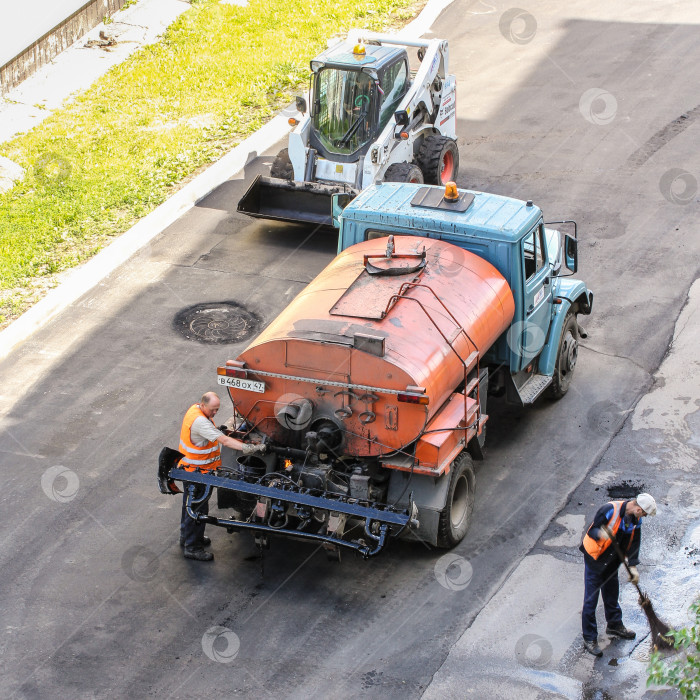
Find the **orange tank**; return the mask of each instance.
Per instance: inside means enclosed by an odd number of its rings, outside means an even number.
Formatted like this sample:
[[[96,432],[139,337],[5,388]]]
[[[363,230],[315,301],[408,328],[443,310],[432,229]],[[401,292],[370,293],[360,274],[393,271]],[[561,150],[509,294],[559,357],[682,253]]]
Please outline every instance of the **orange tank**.
[[[509,326],[515,310],[512,293],[504,277],[488,262],[467,251],[442,241],[410,236],[367,241],[344,250],[319,274],[231,365],[240,367],[239,375],[258,382],[257,391],[229,388],[232,400],[247,422],[280,444],[300,447],[307,432],[331,427],[335,432],[334,453],[358,457],[387,456],[416,442],[429,427],[453,420],[451,407],[459,396],[463,421],[466,402],[463,394],[455,394],[481,357]],[[432,461],[427,451],[423,461]]]

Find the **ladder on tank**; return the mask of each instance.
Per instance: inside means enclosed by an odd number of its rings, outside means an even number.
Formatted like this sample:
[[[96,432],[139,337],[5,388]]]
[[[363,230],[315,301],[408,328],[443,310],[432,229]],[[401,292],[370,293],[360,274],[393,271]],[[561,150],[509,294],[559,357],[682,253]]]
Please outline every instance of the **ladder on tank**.
[[[478,437],[481,431],[482,420],[486,421],[489,416],[482,416],[481,408],[480,383],[480,351],[473,340],[457,320],[454,315],[429,285],[412,281],[403,283],[396,294],[390,298],[384,311],[381,315],[383,319],[399,300],[411,301],[417,304],[462,364],[464,376],[464,409],[465,423],[468,418],[468,397],[476,388],[476,416],[476,420],[464,426],[465,448],[467,443],[469,429],[476,427],[476,436]],[[422,302],[414,297],[406,296],[414,289],[426,289],[442,307],[454,324],[458,332],[455,339],[462,333],[473,350],[465,360],[461,356]],[[476,362],[476,375],[470,382],[468,378],[469,372]],[[479,451],[482,446],[477,442]]]

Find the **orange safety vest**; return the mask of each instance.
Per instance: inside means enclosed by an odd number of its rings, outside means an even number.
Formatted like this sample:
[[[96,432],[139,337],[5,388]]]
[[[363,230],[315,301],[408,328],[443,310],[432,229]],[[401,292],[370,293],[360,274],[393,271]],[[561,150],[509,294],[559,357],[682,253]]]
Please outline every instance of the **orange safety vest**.
[[[611,545],[611,539],[594,539],[588,533],[593,525],[591,523],[583,539],[583,546],[586,552],[596,561]],[[621,510],[624,501],[611,501],[614,510],[612,515],[607,524],[615,537],[622,523]],[[631,537],[628,549],[632,541]]]
[[[197,417],[206,417],[202,411],[199,404],[194,404],[189,408],[184,417],[180,435],[179,449],[185,455],[180,461],[179,466],[188,471],[193,471],[197,469],[203,472],[213,471],[221,466],[221,459],[219,442],[209,441],[205,446],[199,447],[193,444],[191,438],[191,427]],[[209,419],[212,423],[216,427],[213,420]]]

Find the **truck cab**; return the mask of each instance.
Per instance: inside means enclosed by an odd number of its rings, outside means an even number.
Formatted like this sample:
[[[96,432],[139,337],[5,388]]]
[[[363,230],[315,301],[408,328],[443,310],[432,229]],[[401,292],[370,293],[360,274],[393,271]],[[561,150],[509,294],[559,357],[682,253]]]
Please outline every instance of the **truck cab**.
[[[483,362],[489,369],[489,393],[505,394],[509,402],[528,405],[547,392],[551,398],[560,398],[567,392],[576,363],[579,337],[586,337],[577,320],[577,314],[591,314],[593,295],[583,282],[570,276],[577,271],[577,243],[575,222],[557,222],[573,225],[574,236],[546,227],[541,209],[532,203],[494,194],[458,189],[452,182],[447,188],[403,183],[385,183],[369,187],[348,204],[340,194],[334,197],[334,222],[339,230],[338,252],[360,242],[390,236],[420,236],[445,241],[487,260],[503,275],[511,289],[515,302],[515,313],[511,326],[491,348],[484,349]],[[446,266],[467,264],[465,260],[456,259]]]

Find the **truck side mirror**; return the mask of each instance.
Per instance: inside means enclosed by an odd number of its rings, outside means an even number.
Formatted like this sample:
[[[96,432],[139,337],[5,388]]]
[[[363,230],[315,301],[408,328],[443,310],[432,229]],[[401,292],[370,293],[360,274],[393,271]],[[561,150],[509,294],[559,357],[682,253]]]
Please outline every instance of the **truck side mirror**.
[[[307,110],[307,104],[306,99],[302,96],[296,96],[295,102],[296,110],[302,114],[305,114]]]
[[[409,116],[407,110],[400,110],[395,112],[394,116],[396,124],[399,126],[405,126],[409,124]]]
[[[354,198],[354,194],[344,193],[336,193],[331,196],[332,206],[332,219],[334,227],[340,229],[340,217],[344,209]]]
[[[567,233],[564,237],[564,254],[566,267],[573,273],[577,273],[577,239]]]

